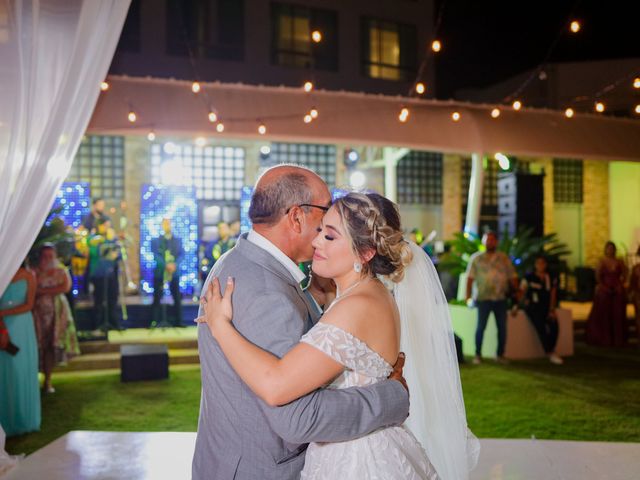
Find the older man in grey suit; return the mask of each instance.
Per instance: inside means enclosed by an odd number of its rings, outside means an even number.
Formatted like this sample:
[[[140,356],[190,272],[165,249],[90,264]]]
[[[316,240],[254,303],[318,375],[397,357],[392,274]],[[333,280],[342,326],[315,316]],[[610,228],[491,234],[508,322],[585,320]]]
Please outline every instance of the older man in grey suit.
[[[338,390],[320,389],[282,407],[270,407],[255,395],[234,372],[205,324],[199,325],[198,338],[202,372],[202,391],[197,439],[192,468],[193,479],[237,479],[292,480],[298,478],[303,467],[307,442],[338,442],[360,437],[382,427],[402,423],[407,417],[409,408],[408,393],[399,381],[391,379],[369,387]],[[315,304],[299,286],[304,277],[296,263],[311,260],[313,253],[311,243],[332,198],[322,179],[310,171],[299,167],[279,166],[268,170],[258,181],[252,200],[249,214],[254,226],[250,233],[241,237],[236,246],[218,261],[210,274],[222,278],[235,277],[236,285],[233,301],[234,315],[233,324],[248,340],[278,356],[283,356],[319,318],[320,314]]]

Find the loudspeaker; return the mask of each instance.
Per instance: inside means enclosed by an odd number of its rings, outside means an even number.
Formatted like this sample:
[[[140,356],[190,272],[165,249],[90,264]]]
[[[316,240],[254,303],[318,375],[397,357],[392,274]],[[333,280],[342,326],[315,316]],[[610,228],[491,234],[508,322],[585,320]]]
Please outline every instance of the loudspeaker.
[[[505,230],[513,237],[519,227],[531,227],[535,236],[543,236],[544,208],[543,175],[516,173],[499,174],[497,183],[498,191],[498,233],[502,234]]]
[[[169,368],[168,349],[167,345],[151,345],[153,344],[142,345],[135,344],[133,345],[122,345],[120,350],[121,354],[121,381],[124,382],[146,380],[154,380],[167,379],[169,375]]]

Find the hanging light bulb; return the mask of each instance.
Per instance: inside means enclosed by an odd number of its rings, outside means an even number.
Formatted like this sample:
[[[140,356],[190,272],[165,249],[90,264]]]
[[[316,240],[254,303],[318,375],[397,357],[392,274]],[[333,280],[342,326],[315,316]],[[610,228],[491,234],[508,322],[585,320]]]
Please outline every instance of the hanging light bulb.
[[[313,119],[311,115],[310,114],[306,114],[303,119],[305,123],[310,123]]]
[[[267,131],[267,129],[265,125],[264,124],[260,124],[258,128],[258,133],[261,135],[265,135]]]
[[[424,83],[420,82],[418,82],[415,87],[417,93],[421,95],[425,93],[426,89],[426,87]]]
[[[305,92],[310,92],[313,88],[314,86],[312,82],[310,81],[306,81],[303,87]]]
[[[404,107],[403,107],[400,112],[398,116],[399,121],[403,123],[405,123],[408,119],[410,113],[408,108]]]
[[[633,85],[634,88],[639,89],[640,89],[640,77],[636,77],[634,80]]]
[[[320,31],[316,30],[315,30],[311,33],[311,37],[314,42],[317,43],[321,42],[322,38],[322,34]]]
[[[496,108],[493,108],[491,112],[491,117],[493,118],[497,118],[499,117],[501,113],[500,109]]]
[[[640,104],[638,104],[636,105],[634,110],[636,114],[640,114]]]
[[[128,114],[128,121],[132,123],[135,123],[137,119],[137,116],[135,112],[134,111],[130,111]]]
[[[605,110],[605,105],[603,102],[599,102],[599,101],[595,103],[595,110],[599,113],[603,113]]]
[[[432,50],[437,53],[441,51],[442,45],[440,41],[436,39],[436,40],[433,41],[431,45]]]
[[[102,81],[100,87],[101,91],[106,91],[110,88],[110,84],[106,81]]]
[[[519,111],[522,107],[522,103],[518,100],[517,100],[513,102],[512,106],[514,110]]]
[[[219,134],[220,133],[224,132],[225,126],[224,128],[224,124],[221,122],[216,125],[216,130]]]
[[[208,114],[208,118],[211,123],[215,123],[216,122],[218,118],[216,113],[212,111],[211,110]]]
[[[576,33],[577,33],[580,31],[581,27],[581,25],[579,21],[575,20],[571,22],[570,27],[571,32]]]
[[[461,118],[461,114],[458,112],[456,111],[452,113],[451,117],[454,122],[458,122]]]
[[[565,111],[565,115],[567,118],[571,118],[573,117],[575,112],[574,111],[573,109],[569,107]]]
[[[152,130],[148,133],[147,138],[150,141],[154,141],[156,139],[156,135],[154,131]]]
[[[195,81],[192,84],[191,88],[193,93],[199,93],[201,90],[201,86],[199,82]]]
[[[312,107],[309,113],[313,119],[316,119],[318,116],[319,115],[318,110],[314,107]]]

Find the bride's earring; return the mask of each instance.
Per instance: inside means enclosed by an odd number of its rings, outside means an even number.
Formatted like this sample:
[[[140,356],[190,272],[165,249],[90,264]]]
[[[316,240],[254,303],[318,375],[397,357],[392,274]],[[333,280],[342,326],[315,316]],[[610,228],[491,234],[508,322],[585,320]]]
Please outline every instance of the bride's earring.
[[[353,268],[356,273],[361,273],[362,269],[362,264],[358,262],[354,262]]]

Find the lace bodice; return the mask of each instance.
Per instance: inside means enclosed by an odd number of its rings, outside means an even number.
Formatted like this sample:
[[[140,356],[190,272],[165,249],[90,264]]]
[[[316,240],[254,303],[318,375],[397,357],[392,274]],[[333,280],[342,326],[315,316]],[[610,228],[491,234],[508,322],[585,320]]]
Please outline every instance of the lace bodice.
[[[392,370],[392,366],[376,352],[369,347],[361,340],[337,326],[327,323],[319,322],[312,328],[300,340],[318,349],[336,361],[345,366],[345,371],[332,382],[327,388],[339,389],[357,386],[367,386],[387,378]]]

